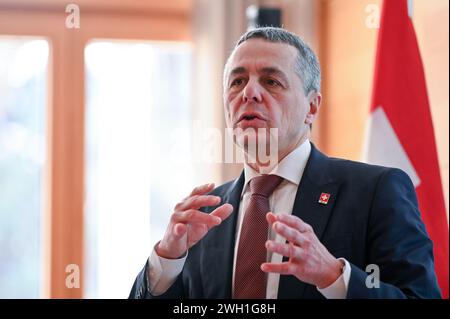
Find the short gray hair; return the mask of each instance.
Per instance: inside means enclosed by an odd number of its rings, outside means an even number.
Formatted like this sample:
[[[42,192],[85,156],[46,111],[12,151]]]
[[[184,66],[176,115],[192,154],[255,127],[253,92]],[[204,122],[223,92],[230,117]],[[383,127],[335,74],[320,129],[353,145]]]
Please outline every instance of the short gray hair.
[[[293,46],[297,49],[298,53],[295,65],[295,71],[302,81],[305,95],[312,91],[320,92],[321,73],[320,69],[320,65],[316,56],[312,49],[297,35],[284,29],[275,27],[262,27],[250,30],[243,34],[235,46],[234,50],[241,44],[249,39],[258,38],[273,42],[287,43]]]

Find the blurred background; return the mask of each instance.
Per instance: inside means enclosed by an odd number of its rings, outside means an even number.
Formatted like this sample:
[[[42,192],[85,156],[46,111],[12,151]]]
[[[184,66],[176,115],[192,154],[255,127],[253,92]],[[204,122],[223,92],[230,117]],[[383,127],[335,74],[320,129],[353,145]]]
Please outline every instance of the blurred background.
[[[371,94],[381,0],[290,0],[268,1],[246,0],[79,0],[72,2],[57,0],[0,0],[0,298],[126,298],[137,274],[143,267],[155,242],[162,236],[173,206],[188,194],[195,185],[208,182],[220,183],[235,178],[243,167],[238,164],[229,164],[198,145],[214,142],[222,137],[203,133],[205,129],[216,128],[223,133],[225,127],[222,103],[222,68],[238,37],[264,16],[301,36],[318,54],[322,66],[324,103],[318,120],[313,129],[313,142],[328,155],[362,161]],[[449,156],[449,64],[449,2],[445,0],[414,0],[413,5],[413,20],[424,65],[448,218]]]

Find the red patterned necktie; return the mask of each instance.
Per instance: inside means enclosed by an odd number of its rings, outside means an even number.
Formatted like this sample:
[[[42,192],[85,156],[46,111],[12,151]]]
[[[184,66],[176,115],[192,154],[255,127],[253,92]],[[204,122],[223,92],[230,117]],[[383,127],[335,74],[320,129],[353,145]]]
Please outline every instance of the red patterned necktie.
[[[260,268],[261,264],[267,261],[267,251],[265,247],[265,243],[268,238],[268,224],[266,220],[266,214],[270,211],[269,202],[269,197],[275,189],[281,182],[284,178],[274,175],[263,175],[253,178],[249,183],[249,187],[251,195],[244,217],[241,229],[236,264],[235,275],[234,298],[239,299],[247,298],[254,299],[262,299],[266,298],[266,289],[267,281],[266,274]]]

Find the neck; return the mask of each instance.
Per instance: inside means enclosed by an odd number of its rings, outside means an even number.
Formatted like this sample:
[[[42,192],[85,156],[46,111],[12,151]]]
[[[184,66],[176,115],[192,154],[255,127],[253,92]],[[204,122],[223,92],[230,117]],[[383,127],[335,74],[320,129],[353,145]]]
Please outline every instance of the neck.
[[[261,163],[257,158],[255,162],[249,162],[248,159],[249,154],[246,154],[245,159],[247,165],[248,165],[257,172],[262,174],[263,173],[268,173],[273,170],[273,168],[281,162],[285,157],[302,144],[309,138],[309,134],[305,134],[307,135],[301,137],[295,142],[291,144],[287,147],[283,149],[278,151],[278,158],[275,162],[270,161],[265,163]]]

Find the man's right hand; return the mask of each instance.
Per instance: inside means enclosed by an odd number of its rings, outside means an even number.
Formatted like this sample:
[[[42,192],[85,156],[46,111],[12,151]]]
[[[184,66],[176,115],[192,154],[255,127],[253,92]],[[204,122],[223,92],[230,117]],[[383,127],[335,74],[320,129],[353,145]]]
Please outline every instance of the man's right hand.
[[[216,206],[221,202],[221,197],[210,195],[205,195],[214,189],[214,183],[203,185],[195,188],[188,197],[176,205],[175,209],[171,217],[170,221],[163,238],[156,247],[156,253],[161,257],[171,259],[177,259],[184,255],[188,249],[194,245],[205,236],[212,227],[219,225],[222,221],[230,216],[233,210],[233,206],[229,204],[224,204],[218,207],[210,214],[202,212],[199,209],[206,206]]]

